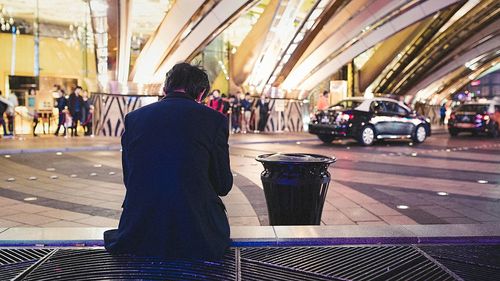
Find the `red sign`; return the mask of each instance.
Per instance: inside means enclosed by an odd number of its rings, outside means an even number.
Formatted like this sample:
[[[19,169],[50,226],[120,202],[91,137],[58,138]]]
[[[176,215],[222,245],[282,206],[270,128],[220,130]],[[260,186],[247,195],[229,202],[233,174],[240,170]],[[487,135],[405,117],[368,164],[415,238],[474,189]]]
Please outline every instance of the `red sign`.
[[[480,83],[480,80],[473,80],[475,81],[471,81],[471,86],[476,86],[480,85],[481,81]]]

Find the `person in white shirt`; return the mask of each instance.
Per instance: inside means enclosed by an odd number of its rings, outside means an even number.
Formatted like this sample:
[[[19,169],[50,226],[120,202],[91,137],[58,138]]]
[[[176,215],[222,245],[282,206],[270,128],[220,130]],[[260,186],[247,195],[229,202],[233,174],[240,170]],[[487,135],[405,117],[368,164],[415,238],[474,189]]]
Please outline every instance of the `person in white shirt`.
[[[7,99],[8,99],[10,103],[8,108],[6,112],[8,121],[8,129],[9,133],[8,135],[12,136],[14,132],[14,126],[15,112],[15,108],[19,105],[17,96],[13,93],[11,92],[8,97]]]
[[[11,107],[11,105],[10,101],[3,97],[1,91],[0,92],[0,124],[1,124],[3,128],[4,136],[6,136],[8,135],[4,118],[4,114],[7,110],[10,105]]]

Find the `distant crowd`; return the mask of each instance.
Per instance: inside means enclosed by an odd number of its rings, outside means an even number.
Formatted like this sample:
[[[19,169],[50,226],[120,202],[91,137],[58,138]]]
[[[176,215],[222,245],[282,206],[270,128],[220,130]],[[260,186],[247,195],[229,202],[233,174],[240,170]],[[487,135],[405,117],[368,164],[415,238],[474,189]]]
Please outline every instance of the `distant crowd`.
[[[232,133],[264,132],[270,112],[270,100],[267,96],[263,95],[258,99],[253,99],[249,93],[244,94],[239,92],[228,96],[224,94],[221,95],[220,91],[216,89],[211,92],[205,101],[205,104],[209,107],[224,114],[228,119]],[[257,112],[258,114],[252,114],[252,112]]]
[[[57,108],[57,127],[55,132],[55,136],[67,136],[67,132],[69,136],[78,136],[78,126],[82,126],[85,137],[92,135],[92,131],[94,108],[89,99],[88,93],[79,86],[75,86],[69,95],[65,91],[60,85],[54,85],[53,98],[54,96],[54,107]],[[7,97],[3,97],[0,90],[0,123],[3,127],[4,137],[13,136],[15,131],[14,125],[16,113],[16,108],[20,105],[16,94],[12,93]],[[22,115],[26,114],[24,118],[31,118],[32,124],[31,128],[33,136],[37,137],[37,128],[41,118],[46,118],[38,111],[36,102],[24,105],[27,109]],[[28,99],[36,97],[36,90],[32,88],[27,91]],[[4,115],[7,117],[7,123],[5,122]],[[44,134],[46,128],[42,125]],[[49,115],[52,116],[52,110]]]
[[[260,98],[251,97],[250,93],[221,94],[220,90],[214,89],[207,97],[204,101],[205,105],[221,113],[227,117],[231,133],[251,133],[264,132],[271,112],[270,103],[270,98],[265,95],[261,95]],[[92,136],[92,132],[94,115],[94,107],[91,103],[88,92],[79,86],[74,86],[69,94],[59,85],[54,85],[53,93],[54,101],[54,107],[58,111],[53,113],[57,122],[56,129],[54,133],[55,136],[75,137],[79,136],[78,132],[83,132],[83,136]],[[14,124],[16,112],[15,108],[19,105],[16,94],[11,94],[7,97],[3,97],[0,91],[0,123],[3,127],[5,137],[14,135]],[[31,106],[26,106],[27,110],[24,114],[29,118],[33,118],[31,127],[33,136],[37,136],[37,128],[41,120],[46,115],[41,114],[35,105]],[[28,96],[36,96],[36,89],[31,89],[27,92]],[[4,114],[7,118],[7,122],[4,120]],[[44,134],[46,128],[42,125]]]
[[[59,137],[60,129],[63,128],[63,136],[67,136],[67,131],[70,131],[70,136],[78,136],[78,125],[83,126],[84,135],[88,136],[92,135],[92,131],[94,108],[89,99],[88,91],[83,90],[81,86],[76,86],[70,94],[66,95],[65,91],[59,85],[55,85],[54,95],[56,98],[54,106],[58,109],[58,124],[54,135]]]

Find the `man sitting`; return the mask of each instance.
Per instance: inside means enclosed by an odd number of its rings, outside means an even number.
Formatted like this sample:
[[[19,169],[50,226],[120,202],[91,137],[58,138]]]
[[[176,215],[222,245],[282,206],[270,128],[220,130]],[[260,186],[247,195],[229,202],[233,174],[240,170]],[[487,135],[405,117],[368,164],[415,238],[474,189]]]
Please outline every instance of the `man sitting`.
[[[105,248],[112,253],[125,253],[146,256],[199,258],[204,259],[218,259],[222,257],[230,243],[230,230],[223,204],[219,196],[225,196],[231,189],[233,180],[229,162],[228,143],[228,123],[225,116],[199,103],[210,88],[207,73],[196,67],[183,62],[174,66],[167,74],[163,91],[166,95],[163,100],[141,108],[126,115],[125,122],[125,131],[122,137],[122,157],[123,173],[126,192],[122,213],[118,229],[104,232]]]

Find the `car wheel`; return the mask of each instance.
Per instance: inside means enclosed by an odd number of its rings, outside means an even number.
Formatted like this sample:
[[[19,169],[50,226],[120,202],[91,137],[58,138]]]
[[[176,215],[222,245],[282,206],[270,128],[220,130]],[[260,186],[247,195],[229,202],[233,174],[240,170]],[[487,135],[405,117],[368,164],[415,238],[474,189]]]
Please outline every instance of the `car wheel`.
[[[453,137],[454,137],[458,135],[458,131],[457,131],[453,129],[449,129],[449,134]]]
[[[500,135],[500,133],[498,124],[494,123],[490,131],[490,137],[495,138],[499,137]]]
[[[425,127],[423,125],[419,125],[415,130],[414,136],[413,137],[413,141],[417,143],[421,143],[424,142],[427,136],[427,132]]]
[[[318,135],[318,138],[324,143],[331,143],[335,138],[334,136],[328,135]]]
[[[358,142],[363,145],[366,146],[372,145],[375,141],[376,139],[376,135],[373,127],[369,125],[363,127],[358,138]]]

